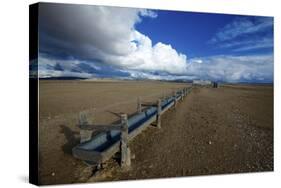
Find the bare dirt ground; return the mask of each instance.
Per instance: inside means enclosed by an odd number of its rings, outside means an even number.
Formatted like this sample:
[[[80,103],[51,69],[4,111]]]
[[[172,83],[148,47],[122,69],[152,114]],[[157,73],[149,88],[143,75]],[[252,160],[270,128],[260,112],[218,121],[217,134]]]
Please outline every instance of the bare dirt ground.
[[[87,167],[84,163],[77,159],[73,158],[71,151],[73,147],[79,143],[79,130],[77,126],[79,112],[86,111],[89,117],[94,123],[103,124],[114,122],[119,118],[112,114],[122,112],[130,114],[136,111],[137,103],[137,97],[141,96],[142,100],[147,101],[156,101],[157,98],[170,94],[175,90],[181,88],[186,87],[186,84],[153,81],[114,81],[110,80],[92,81],[67,81],[41,80],[39,87],[39,114],[40,118],[39,127],[39,177],[41,184],[84,182],[89,175]]]
[[[118,165],[116,160],[109,160],[102,170],[93,176],[91,169],[82,162],[71,157],[71,148],[79,142],[79,131],[75,124],[77,120],[77,113],[83,109],[73,107],[66,114],[64,108],[60,111],[55,102],[66,99],[60,95],[64,95],[64,87],[71,88],[68,84],[62,85],[55,90],[53,86],[46,83],[40,83],[40,101],[49,99],[50,102],[40,103],[40,179],[42,184],[89,182],[116,180],[139,179],[201,175],[265,171],[273,171],[273,87],[264,85],[228,85],[217,88],[195,88],[183,101],[178,104],[176,109],[171,109],[162,116],[162,129],[158,129],[152,126],[148,128],[134,139],[130,144],[132,156],[132,165],[129,171],[123,171]],[[92,101],[99,101],[102,107],[110,104],[113,111],[131,112],[135,110],[135,103],[125,103],[125,99],[129,100],[139,95],[147,96],[158,93],[158,97],[162,95],[163,90],[168,91],[184,86],[182,84],[168,83],[131,83],[127,82],[120,85],[108,84],[108,94],[94,95],[95,90],[99,91],[104,85],[98,87],[94,84],[92,90],[85,86],[84,92],[91,90],[92,94],[82,94],[83,99],[79,100],[74,91],[69,100],[79,104],[93,114],[99,114],[98,109],[93,111],[89,101],[90,97],[86,100],[87,95],[93,97]],[[96,121],[112,121],[114,118],[108,113]],[[115,107],[113,101],[118,102],[121,98],[124,102]],[[112,89],[119,98],[113,99],[111,94]],[[54,107],[58,111],[51,116]],[[146,99],[153,100],[154,95]],[[49,93],[44,96],[45,89]],[[52,97],[58,95],[56,101]],[[125,87],[127,92],[123,93]],[[150,92],[151,87],[153,92]]]

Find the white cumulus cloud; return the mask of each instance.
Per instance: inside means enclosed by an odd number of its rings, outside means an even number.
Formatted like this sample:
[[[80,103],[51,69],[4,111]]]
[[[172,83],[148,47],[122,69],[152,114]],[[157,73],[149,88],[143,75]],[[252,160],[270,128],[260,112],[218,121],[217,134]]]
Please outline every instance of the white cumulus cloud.
[[[224,55],[196,58],[194,62],[191,58],[186,74],[195,76],[196,78],[200,78],[214,80],[229,82],[242,82],[240,81],[249,82],[253,81],[260,82],[273,82],[273,58],[272,54],[270,55],[250,55],[240,56]],[[199,58],[203,63],[197,63]]]
[[[151,17],[152,19],[157,17],[157,13],[153,11],[144,9],[122,8],[112,7],[94,6],[59,4],[40,4],[39,18],[40,24],[40,52],[50,54],[68,56],[79,59],[98,61],[125,69],[147,71],[162,71],[174,74],[183,74],[186,70],[186,56],[177,52],[171,45],[159,42],[153,46],[151,39],[135,29],[135,25],[141,21],[142,17]]]
[[[142,9],[80,5],[40,3],[39,8],[39,50],[40,54],[39,59],[39,75],[43,77],[56,76],[68,76],[91,77],[102,74],[108,77],[111,73],[121,77],[160,79],[168,80],[179,79],[205,79],[227,81],[232,82],[258,80],[273,81],[273,59],[272,55],[235,56],[222,56],[200,57],[188,59],[186,55],[180,53],[172,46],[159,41],[152,42],[150,38],[136,29],[136,25],[140,23],[144,17],[148,17],[152,19],[157,19],[157,12],[144,9]],[[267,20],[261,20],[257,21],[256,26],[245,31],[244,28],[254,24],[244,20],[230,24],[219,34],[214,38],[221,41],[230,40],[246,33],[255,33],[266,28],[270,27],[271,22]],[[233,43],[229,46],[242,46],[239,44]],[[240,28],[235,29],[236,26]]]

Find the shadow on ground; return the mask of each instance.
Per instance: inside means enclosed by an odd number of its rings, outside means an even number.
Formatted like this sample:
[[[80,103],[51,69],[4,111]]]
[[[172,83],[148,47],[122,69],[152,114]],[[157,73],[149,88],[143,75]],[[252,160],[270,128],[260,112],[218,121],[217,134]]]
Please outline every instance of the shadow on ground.
[[[61,131],[60,129],[60,133],[63,133],[67,141],[62,147],[62,150],[67,154],[72,155],[72,148],[78,144],[79,144],[80,140],[79,142],[79,132],[75,131],[74,131],[68,127],[64,125],[60,125]]]

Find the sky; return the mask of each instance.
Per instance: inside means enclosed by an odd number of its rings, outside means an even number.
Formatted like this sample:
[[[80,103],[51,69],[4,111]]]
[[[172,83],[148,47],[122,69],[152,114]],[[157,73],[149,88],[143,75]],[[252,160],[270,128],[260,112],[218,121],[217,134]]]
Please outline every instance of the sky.
[[[224,82],[234,82],[273,83],[273,17],[268,17],[202,13],[175,11],[112,7],[88,5],[57,4],[41,3],[39,7],[39,51],[38,64],[40,77],[74,77],[97,78],[140,79],[167,80],[189,80],[200,79]]]

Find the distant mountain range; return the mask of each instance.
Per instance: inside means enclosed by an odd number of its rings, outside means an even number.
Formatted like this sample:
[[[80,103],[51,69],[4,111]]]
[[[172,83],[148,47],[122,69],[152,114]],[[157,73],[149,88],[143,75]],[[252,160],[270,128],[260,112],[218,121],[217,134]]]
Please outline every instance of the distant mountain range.
[[[83,80],[88,78],[76,77],[43,77],[38,79],[43,80]]]

